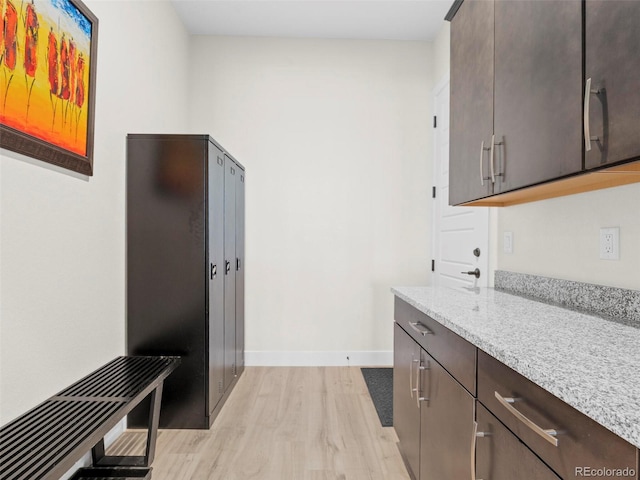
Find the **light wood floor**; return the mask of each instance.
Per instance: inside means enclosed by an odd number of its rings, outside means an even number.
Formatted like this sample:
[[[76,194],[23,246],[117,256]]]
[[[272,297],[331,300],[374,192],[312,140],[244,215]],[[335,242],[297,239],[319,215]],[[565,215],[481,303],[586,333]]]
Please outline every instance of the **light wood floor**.
[[[330,479],[353,480],[410,480],[397,447],[397,437],[392,427],[381,427],[359,367],[274,368],[270,367],[255,367],[246,369],[223,409],[210,430],[161,430],[158,437],[157,450],[153,468],[153,480],[321,480]],[[142,452],[146,433],[139,431],[127,431],[107,452],[111,454],[132,454]]]

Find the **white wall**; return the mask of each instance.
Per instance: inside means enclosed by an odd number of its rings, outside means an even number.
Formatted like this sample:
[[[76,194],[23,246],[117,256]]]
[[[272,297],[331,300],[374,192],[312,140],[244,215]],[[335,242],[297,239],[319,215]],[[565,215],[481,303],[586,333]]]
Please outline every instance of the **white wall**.
[[[388,362],[392,348],[392,285],[426,284],[428,276],[430,207],[428,198],[431,181],[431,93],[433,81],[431,44],[423,42],[365,41],[220,37],[200,37],[192,39],[191,86],[191,131],[211,134],[247,167],[246,320],[247,363],[344,364],[349,353],[351,363]]]
[[[625,288],[640,290],[640,183],[504,208],[500,210],[499,223],[499,240],[505,231],[513,232],[514,254],[504,254],[500,243],[498,263],[500,269]],[[620,261],[600,260],[599,255],[599,231],[600,227],[620,227]]]
[[[602,190],[515,206],[491,209],[490,257],[491,261],[490,270],[499,269],[585,282],[640,290],[640,210],[640,184]],[[599,228],[620,226],[620,261],[599,260]],[[449,69],[450,44],[449,39],[450,27],[448,23],[443,26],[434,43],[434,52],[439,79]],[[502,250],[502,237],[506,230],[514,233],[514,254],[504,254]]]
[[[0,347],[0,423],[5,423],[114,357],[125,353],[125,202],[125,135],[130,132],[184,132],[187,124],[187,70],[189,37],[168,2],[118,2],[87,0],[87,4],[99,19],[94,177],[84,177],[4,150],[0,150],[1,226]]]

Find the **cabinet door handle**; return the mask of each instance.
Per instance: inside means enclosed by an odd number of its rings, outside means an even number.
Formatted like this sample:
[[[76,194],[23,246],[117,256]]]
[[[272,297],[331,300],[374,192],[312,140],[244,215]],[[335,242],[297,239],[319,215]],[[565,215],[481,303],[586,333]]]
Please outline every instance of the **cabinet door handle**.
[[[590,100],[591,94],[596,94],[596,95],[601,93],[601,89],[591,90],[592,79],[588,78],[585,83],[584,108],[584,114],[583,122],[584,128],[585,150],[590,152],[591,148],[591,141],[599,141],[599,138],[597,136],[591,137],[590,132]]]
[[[481,186],[484,186],[484,181],[483,164],[484,150],[485,152],[484,144],[484,140],[482,140],[481,145],[480,164],[480,172]]]
[[[478,424],[475,420],[473,423],[473,427],[471,445],[471,464],[470,462],[471,470],[471,479],[476,480],[476,445]]]
[[[421,380],[420,372],[429,369],[429,367],[421,365],[419,365],[416,370],[416,383],[417,387],[416,402],[417,408],[420,408],[420,402],[428,400],[428,397],[424,397],[420,396],[421,391],[420,378]]]
[[[210,265],[210,278],[212,281],[217,274],[217,265],[211,264]]]
[[[495,142],[495,135],[492,135],[490,151],[490,165],[491,179],[492,183],[495,183],[495,175],[494,164]]]
[[[544,429],[540,427],[510,404],[515,403],[516,399],[507,397],[502,397],[496,390],[494,393],[497,400],[514,416],[529,428],[544,439],[556,447],[558,446],[558,440],[556,437],[558,433],[555,429]]]
[[[413,369],[413,364],[415,363],[419,363],[418,359],[413,358],[411,362],[410,363],[409,377],[410,395],[413,399],[413,395],[417,390],[418,389],[413,387],[413,373],[412,375]]]
[[[409,322],[409,324],[413,330],[414,330],[424,336],[425,336],[429,334],[433,335],[434,334],[432,330],[431,330],[427,327],[419,322]]]
[[[226,261],[225,272],[225,274],[228,274],[230,272],[231,266],[230,262],[228,261]]]
[[[478,423],[475,421],[473,421],[473,428],[471,444],[471,479],[476,480],[476,454],[477,438],[489,436],[489,433],[483,432],[478,432]]]

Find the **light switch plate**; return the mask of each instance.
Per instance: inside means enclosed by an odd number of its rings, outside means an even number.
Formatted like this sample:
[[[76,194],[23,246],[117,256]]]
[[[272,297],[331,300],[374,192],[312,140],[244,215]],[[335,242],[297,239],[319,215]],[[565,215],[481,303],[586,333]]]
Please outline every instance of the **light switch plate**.
[[[619,260],[619,227],[600,228],[600,258],[610,260]]]
[[[504,232],[503,237],[503,252],[507,254],[512,254],[513,252],[513,232]]]

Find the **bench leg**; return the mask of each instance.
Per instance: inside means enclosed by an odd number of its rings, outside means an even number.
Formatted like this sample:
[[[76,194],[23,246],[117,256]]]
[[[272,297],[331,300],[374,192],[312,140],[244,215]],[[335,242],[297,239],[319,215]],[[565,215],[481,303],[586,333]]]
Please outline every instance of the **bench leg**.
[[[105,450],[104,439],[101,439],[92,449],[91,451],[92,455],[92,464],[94,465],[98,465],[101,460],[105,457]]]
[[[154,460],[158,430],[163,385],[163,381],[151,394],[151,402],[150,406],[148,430],[146,451],[144,463],[144,466],[150,466]]]
[[[150,394],[150,405],[148,429],[145,456],[109,456],[105,455],[105,450],[104,439],[101,439],[92,449],[92,458],[94,466],[116,466],[139,467],[149,467],[154,460],[157,440],[161,402],[163,387],[163,381]]]

